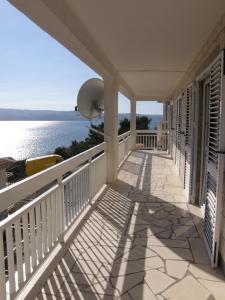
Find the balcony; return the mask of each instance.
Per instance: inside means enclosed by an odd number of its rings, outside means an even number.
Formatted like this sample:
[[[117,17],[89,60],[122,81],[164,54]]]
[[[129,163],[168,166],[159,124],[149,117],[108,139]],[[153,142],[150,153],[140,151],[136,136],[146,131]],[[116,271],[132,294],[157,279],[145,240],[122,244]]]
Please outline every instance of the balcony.
[[[104,81],[104,138],[105,142],[58,165],[0,191],[0,212],[7,216],[0,223],[0,299],[160,299],[224,299],[225,281],[217,266],[225,271],[225,196],[224,191],[225,141],[224,137],[225,125],[225,63],[225,2],[221,0],[157,1],[120,1],[120,5],[115,5],[115,1],[83,1],[38,0],[34,1],[8,0],[17,8],[46,32],[95,71]],[[167,124],[166,130],[136,131],[136,109],[138,101],[163,101],[163,119]],[[131,116],[129,132],[118,137],[118,91],[130,99]],[[8,216],[9,208],[27,203]],[[200,208],[204,208],[204,219]]]
[[[118,136],[118,158],[119,169],[117,182],[106,186],[107,143],[101,144],[64,162],[1,191],[1,211],[10,205],[14,204],[35,191],[45,188],[37,197],[0,222],[0,237],[1,299],[36,299],[106,299],[176,299],[185,298],[187,294],[190,300],[197,294],[200,299],[216,298],[222,299],[225,286],[224,278],[218,270],[211,269],[210,262],[201,237],[202,222],[201,209],[187,203],[182,184],[168,151],[141,149],[131,152],[131,132]],[[145,131],[142,136],[152,136]],[[139,145],[141,137],[137,135],[137,141]],[[143,148],[148,148],[146,143]]]

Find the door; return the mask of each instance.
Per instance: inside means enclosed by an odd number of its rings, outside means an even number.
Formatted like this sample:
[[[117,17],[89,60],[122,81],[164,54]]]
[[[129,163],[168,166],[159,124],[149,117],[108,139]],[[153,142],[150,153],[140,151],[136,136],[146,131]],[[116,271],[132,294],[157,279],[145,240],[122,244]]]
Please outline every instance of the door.
[[[180,172],[180,168],[181,152],[181,98],[179,98],[177,99],[176,108],[176,159],[175,161],[178,172]]]
[[[206,163],[205,198],[205,212],[203,232],[204,239],[211,259],[212,266],[216,267],[218,260],[218,254],[220,233],[223,193],[224,160],[225,142],[224,136],[225,130],[224,121],[225,123],[225,113],[223,97],[224,91],[224,72],[223,68],[224,62],[224,58],[222,54],[213,63],[210,68],[209,90],[208,121],[208,130],[207,149],[208,153]]]
[[[189,197],[192,186],[191,187],[192,180],[191,176],[192,172],[191,170],[192,160],[191,162],[192,154],[192,113],[193,93],[193,85],[190,85],[186,90],[186,107],[185,128],[185,153],[184,174],[184,188],[188,199],[189,201]]]

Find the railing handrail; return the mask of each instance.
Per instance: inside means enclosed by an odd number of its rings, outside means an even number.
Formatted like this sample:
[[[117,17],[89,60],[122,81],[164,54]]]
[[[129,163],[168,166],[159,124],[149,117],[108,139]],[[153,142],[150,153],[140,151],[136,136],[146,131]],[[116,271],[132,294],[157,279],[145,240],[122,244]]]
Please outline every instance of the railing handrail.
[[[118,142],[119,142],[124,139],[131,135],[131,131],[128,131],[118,136]]]
[[[142,134],[149,133],[168,133],[168,130],[162,130],[154,129],[151,129],[147,130],[136,130],[136,133],[144,133]]]
[[[59,184],[55,184],[54,186],[50,188],[45,192],[23,206],[21,207],[13,213],[6,218],[1,221],[0,222],[0,231],[2,231],[6,229],[7,227],[11,225],[17,220],[29,211],[39,203],[47,197],[54,192],[59,188]]]
[[[79,166],[83,163],[106,149],[106,142],[104,142],[79,154],[69,159],[47,169],[38,173],[18,182],[7,187],[1,190],[0,191],[0,212],[1,212],[7,209],[12,205],[25,198],[31,195],[45,186],[51,183],[61,177],[68,172],[75,170]]]

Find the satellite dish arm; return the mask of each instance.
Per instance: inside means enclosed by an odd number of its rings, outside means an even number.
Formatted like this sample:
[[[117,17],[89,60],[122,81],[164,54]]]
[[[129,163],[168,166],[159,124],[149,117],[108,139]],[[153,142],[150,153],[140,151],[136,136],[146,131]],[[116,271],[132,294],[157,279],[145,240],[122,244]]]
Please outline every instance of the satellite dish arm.
[[[104,132],[102,132],[96,129],[91,126],[86,125],[87,128],[92,131],[104,137]]]

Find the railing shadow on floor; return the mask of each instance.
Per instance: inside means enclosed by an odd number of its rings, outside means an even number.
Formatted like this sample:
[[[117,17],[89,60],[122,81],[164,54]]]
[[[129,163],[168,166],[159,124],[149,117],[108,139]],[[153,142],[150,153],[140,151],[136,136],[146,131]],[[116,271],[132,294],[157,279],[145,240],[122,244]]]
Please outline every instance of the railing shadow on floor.
[[[200,236],[198,232],[202,219],[193,213],[185,209],[186,203],[172,203],[151,195],[152,167],[152,154],[135,152],[124,164],[121,170],[130,171],[130,176],[136,176],[136,185],[120,180],[110,187],[98,201],[92,212],[87,216],[75,237],[73,242],[65,255],[61,260],[39,295],[38,299],[46,299],[45,296],[55,295],[58,299],[120,299],[125,295],[129,299],[144,299],[146,285],[151,294],[159,294],[181,279],[170,275],[166,288],[157,290],[151,283],[156,275],[164,276],[167,263],[174,261],[183,261],[187,266],[182,278],[189,274],[188,266],[195,265],[195,258],[190,246],[190,239],[198,239]],[[207,272],[222,281],[221,273],[211,270],[207,263],[198,263],[195,267],[203,272]],[[137,157],[138,163],[134,162]]]

